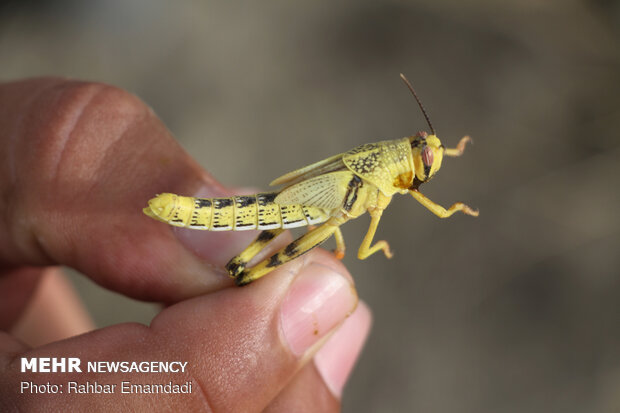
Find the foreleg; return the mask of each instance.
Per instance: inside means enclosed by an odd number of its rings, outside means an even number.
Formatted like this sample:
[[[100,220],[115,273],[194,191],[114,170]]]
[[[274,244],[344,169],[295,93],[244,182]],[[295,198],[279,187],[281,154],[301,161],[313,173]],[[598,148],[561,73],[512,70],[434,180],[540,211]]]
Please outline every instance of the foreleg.
[[[432,212],[437,216],[441,218],[445,218],[449,217],[456,212],[460,211],[467,215],[474,216],[478,216],[479,212],[460,202],[455,203],[449,208],[447,210],[442,206],[435,203],[417,190],[409,190],[410,194],[420,203],[425,207]]]
[[[468,136],[464,136],[459,142],[456,148],[445,148],[444,150],[444,154],[445,156],[454,157],[458,157],[462,155],[464,151],[465,147],[468,142],[472,142],[472,139]]]

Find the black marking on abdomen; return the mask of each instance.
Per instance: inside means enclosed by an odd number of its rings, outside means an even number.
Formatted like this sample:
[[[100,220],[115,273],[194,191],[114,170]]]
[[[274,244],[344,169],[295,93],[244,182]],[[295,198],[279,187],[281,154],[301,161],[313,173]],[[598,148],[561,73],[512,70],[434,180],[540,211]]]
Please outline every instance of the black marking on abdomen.
[[[232,204],[232,199],[228,198],[218,198],[214,200],[216,209],[219,209],[231,206]]]
[[[236,222],[235,225],[236,228],[252,226],[256,225],[255,224],[251,223],[242,223]]]
[[[200,198],[196,198],[196,206],[199,208],[206,208],[211,207],[212,203],[210,199]]]
[[[273,203],[277,195],[277,193],[262,193],[264,194],[259,194],[257,195],[258,203],[259,205],[264,206],[270,203]]]
[[[237,198],[236,196],[237,205],[242,208],[256,203],[256,197],[254,196],[238,196]]]

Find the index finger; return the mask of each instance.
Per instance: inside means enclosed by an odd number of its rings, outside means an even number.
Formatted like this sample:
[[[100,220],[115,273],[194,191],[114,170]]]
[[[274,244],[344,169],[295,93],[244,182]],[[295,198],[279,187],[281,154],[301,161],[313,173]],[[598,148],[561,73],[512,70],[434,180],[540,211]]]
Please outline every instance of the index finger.
[[[77,269],[104,286],[137,298],[164,301],[173,301],[230,285],[228,278],[220,268],[222,259],[227,259],[242,248],[251,234],[232,235],[225,243],[206,235],[202,241],[213,244],[212,264],[199,258],[180,243],[171,229],[142,215],[141,209],[154,194],[166,191],[190,195],[199,191],[210,196],[227,194],[227,190],[200,168],[178,144],[152,110],[131,94],[107,85],[47,78],[0,84],[0,235],[0,266],[64,264]]]

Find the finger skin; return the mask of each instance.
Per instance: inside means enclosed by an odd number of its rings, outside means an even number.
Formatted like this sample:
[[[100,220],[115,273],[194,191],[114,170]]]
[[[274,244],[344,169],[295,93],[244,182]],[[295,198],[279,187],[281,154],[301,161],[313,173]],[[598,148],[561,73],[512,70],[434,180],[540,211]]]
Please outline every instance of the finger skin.
[[[178,411],[261,412],[312,355],[296,358],[284,342],[279,325],[279,309],[289,286],[299,269],[292,264],[277,270],[269,277],[240,289],[227,289],[181,302],[167,308],[155,318],[150,327],[134,324],[118,325],[30,350],[15,350],[16,342],[4,343],[5,348],[12,346],[12,353],[4,353],[0,360],[0,411],[15,409],[22,411],[40,410],[59,411],[69,406],[78,411],[89,409],[100,410],[113,407],[115,411],[126,410],[134,411],[161,410]],[[188,374],[144,373],[115,374],[73,373],[20,373],[20,357],[79,357],[84,367],[87,361],[123,361],[176,360],[188,362]],[[193,381],[193,393],[188,395],[155,395],[99,394],[95,397],[66,393],[67,381],[109,383],[119,383],[124,380],[134,383],[157,383]],[[62,396],[46,394],[18,394],[20,381],[65,383],[65,392]],[[317,251],[310,253],[309,260],[332,266],[332,260],[326,252]]]
[[[340,401],[336,399],[326,386],[320,374],[313,363],[308,363],[303,368],[280,394],[269,405],[264,411],[266,413],[286,413],[290,412],[301,413],[312,413],[319,412],[323,413],[340,412]]]
[[[0,330],[9,330],[27,306],[29,300],[36,290],[41,273],[41,269],[33,267],[24,267],[10,271],[0,271]]]
[[[21,315],[18,321],[10,331],[12,335],[30,346],[38,346],[94,330],[95,326],[86,309],[78,296],[71,283],[61,269],[57,267],[48,267],[41,270],[41,278],[37,288],[25,311]]]
[[[206,185],[214,194],[227,192],[196,164],[176,142],[150,109],[135,96],[107,85],[49,78],[28,80],[0,85],[0,235],[0,267],[61,264],[76,268],[104,286],[136,298],[170,302],[228,286],[230,282],[221,270],[211,267],[180,244],[170,227],[144,217],[141,210],[152,195],[165,191],[189,194]]]

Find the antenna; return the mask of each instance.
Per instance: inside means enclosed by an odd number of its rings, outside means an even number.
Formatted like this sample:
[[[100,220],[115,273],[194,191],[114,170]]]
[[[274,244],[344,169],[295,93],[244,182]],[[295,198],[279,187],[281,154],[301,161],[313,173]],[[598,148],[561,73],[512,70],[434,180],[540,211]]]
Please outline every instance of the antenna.
[[[413,88],[411,84],[403,74],[401,72],[400,76],[407,86],[413,95],[417,102],[426,120],[433,135],[437,135],[428,116],[425,109]]]

